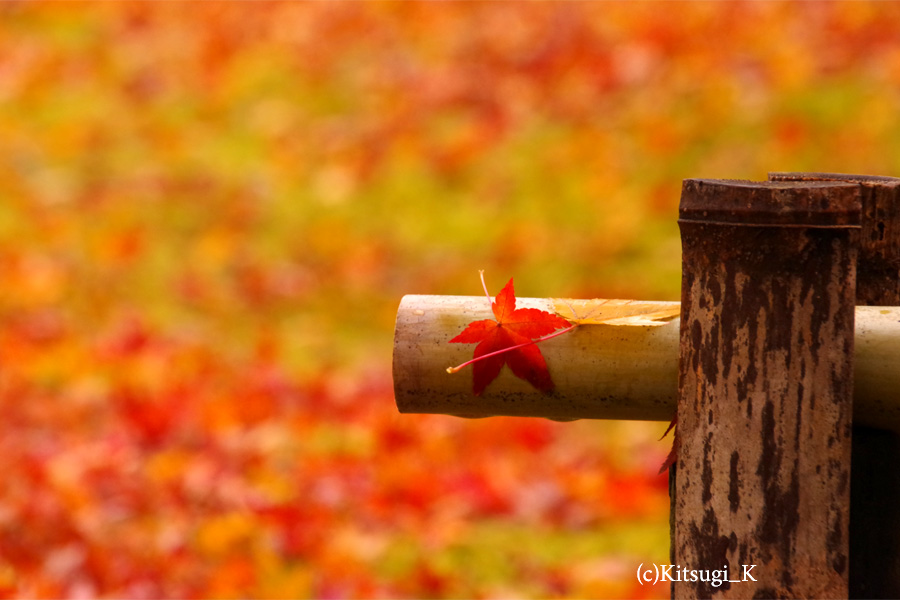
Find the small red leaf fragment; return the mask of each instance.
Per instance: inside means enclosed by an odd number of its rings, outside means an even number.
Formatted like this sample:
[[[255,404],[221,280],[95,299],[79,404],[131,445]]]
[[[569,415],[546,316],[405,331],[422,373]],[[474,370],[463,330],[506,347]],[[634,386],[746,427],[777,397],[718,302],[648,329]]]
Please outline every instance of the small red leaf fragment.
[[[660,441],[666,437],[670,431],[671,431],[676,427],[677,423],[677,412],[663,434],[659,439]]]
[[[677,413],[673,418],[663,435],[658,439],[662,440],[667,434],[674,429],[673,436],[673,443],[671,449],[664,462],[661,466],[658,474],[662,474],[671,466],[676,462],[680,440],[678,436],[678,431],[676,427],[677,423]]]
[[[470,323],[463,332],[451,339],[449,343],[476,343],[473,360],[486,357],[473,363],[473,393],[478,396],[499,374],[504,364],[509,366],[514,375],[527,381],[540,390],[548,394],[554,387],[545,360],[535,342],[559,329],[573,327],[567,320],[548,312],[532,308],[516,309],[516,300],[513,283],[511,278],[492,303],[492,309],[496,320],[481,320]]]

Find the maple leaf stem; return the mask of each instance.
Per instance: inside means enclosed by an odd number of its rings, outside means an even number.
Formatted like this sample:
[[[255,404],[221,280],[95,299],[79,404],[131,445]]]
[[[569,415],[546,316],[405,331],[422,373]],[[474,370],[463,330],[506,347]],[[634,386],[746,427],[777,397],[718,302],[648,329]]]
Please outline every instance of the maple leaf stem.
[[[512,346],[507,347],[472,359],[457,366],[447,368],[448,373],[455,373],[468,366],[480,360],[484,359],[514,350],[526,346],[534,344],[554,338],[570,331],[578,326],[577,323],[568,327],[539,338],[527,342]]]
[[[479,273],[482,285],[486,295],[489,303],[493,301],[492,300],[487,288],[484,277],[484,270],[479,270]]]

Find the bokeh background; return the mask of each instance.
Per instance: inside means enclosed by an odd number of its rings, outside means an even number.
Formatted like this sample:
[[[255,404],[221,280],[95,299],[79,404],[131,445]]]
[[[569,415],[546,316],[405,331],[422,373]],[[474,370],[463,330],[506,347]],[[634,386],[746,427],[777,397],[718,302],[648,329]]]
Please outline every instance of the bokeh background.
[[[2,2],[0,20],[0,595],[26,597],[416,597],[667,597],[668,586],[640,587],[633,576],[639,562],[668,562],[667,480],[655,474],[667,451],[660,423],[553,423],[535,419],[466,420],[396,414],[390,381],[393,318],[405,293],[479,295],[478,268],[494,293],[512,276],[519,296],[679,298],[680,251],[676,221],[681,179],[695,177],[764,179],[768,171],[808,170],[900,175],[900,3],[663,2],[453,3],[375,2],[139,2],[72,3]]]

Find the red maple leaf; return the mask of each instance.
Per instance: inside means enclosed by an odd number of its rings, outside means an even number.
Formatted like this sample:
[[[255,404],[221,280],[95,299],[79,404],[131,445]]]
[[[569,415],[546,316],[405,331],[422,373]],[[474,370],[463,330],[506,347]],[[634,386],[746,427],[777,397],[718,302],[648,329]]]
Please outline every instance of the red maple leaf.
[[[512,278],[491,304],[496,320],[481,320],[470,323],[463,332],[451,339],[449,343],[476,343],[473,360],[447,371],[453,372],[469,364],[473,364],[473,393],[477,396],[498,376],[504,364],[509,366],[514,375],[529,382],[538,389],[546,393],[552,392],[554,386],[545,359],[535,344],[575,328],[567,320],[548,312],[532,308],[517,308]],[[561,328],[568,328],[564,331],[554,332]]]

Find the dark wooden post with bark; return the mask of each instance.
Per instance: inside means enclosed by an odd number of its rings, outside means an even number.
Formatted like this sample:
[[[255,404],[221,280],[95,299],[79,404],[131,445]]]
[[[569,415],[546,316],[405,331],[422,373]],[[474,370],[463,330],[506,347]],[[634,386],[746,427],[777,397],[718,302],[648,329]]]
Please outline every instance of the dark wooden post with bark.
[[[680,444],[673,507],[673,562],[694,569],[726,569],[732,578],[742,578],[742,565],[755,565],[751,580],[714,586],[707,580],[673,582],[673,597],[848,597],[849,550],[848,544],[855,284],[860,205],[858,185],[827,182],[733,182],[714,180],[689,180],[684,183],[680,213],[683,250],[682,300],[678,419]]]
[[[900,433],[854,425],[852,436],[850,519],[850,557],[849,596],[855,598],[900,598]],[[772,173],[769,179],[781,181],[836,181],[851,182],[861,186],[861,230],[857,274],[856,305],[881,306],[900,306],[900,179],[895,178],[821,173]],[[857,372],[857,379],[864,374]],[[900,395],[900,388],[893,393]]]

